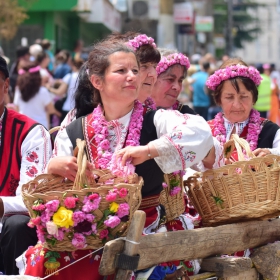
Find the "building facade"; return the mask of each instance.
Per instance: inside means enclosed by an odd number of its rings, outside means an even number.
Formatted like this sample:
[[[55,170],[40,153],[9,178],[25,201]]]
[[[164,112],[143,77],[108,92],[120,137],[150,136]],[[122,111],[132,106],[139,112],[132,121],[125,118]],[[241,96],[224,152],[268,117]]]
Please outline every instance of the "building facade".
[[[15,51],[17,47],[22,44],[22,38],[26,38],[28,45],[34,44],[36,39],[49,39],[52,44],[52,50],[54,51],[61,49],[73,50],[75,42],[79,39],[83,40],[85,46],[90,46],[96,41],[105,37],[113,31],[121,31],[121,16],[112,3],[108,0],[36,0],[26,7],[29,18],[20,26],[14,39],[8,41],[2,40],[1,45],[4,50],[5,54],[13,60],[15,59]]]
[[[280,66],[280,35],[279,31],[280,25],[280,1],[276,0],[266,0],[265,3],[261,0],[256,0],[256,2],[262,3],[266,4],[264,6],[260,6],[257,10],[251,10],[252,15],[258,19],[254,25],[261,28],[261,32],[257,34],[257,38],[251,42],[244,43],[244,47],[241,49],[237,49],[234,51],[234,55],[241,58],[248,63],[252,64],[261,63],[275,63],[279,70]]]

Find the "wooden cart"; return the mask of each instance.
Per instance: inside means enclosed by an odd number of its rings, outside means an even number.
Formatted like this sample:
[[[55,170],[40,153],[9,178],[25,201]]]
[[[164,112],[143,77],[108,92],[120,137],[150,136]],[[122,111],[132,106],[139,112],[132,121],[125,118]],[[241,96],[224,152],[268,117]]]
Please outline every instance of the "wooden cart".
[[[254,221],[211,227],[180,231],[153,234],[144,236],[142,235],[145,219],[145,213],[139,210],[135,212],[126,240],[117,240],[109,241],[105,246],[99,270],[101,275],[108,275],[117,272],[116,279],[123,280],[129,279],[131,272],[129,262],[119,262],[120,255],[131,256],[135,257],[131,259],[134,264],[138,254],[139,261],[136,265],[137,269],[144,269],[163,262],[167,262],[177,260],[183,260],[202,259],[201,267],[205,273],[190,277],[190,279],[207,279],[212,276],[216,275],[218,279],[235,280],[254,280],[258,279],[258,274],[250,258],[229,257],[225,258],[215,256],[219,256],[225,254],[229,254],[249,248],[253,248],[280,240],[280,219],[275,219],[271,221]]]

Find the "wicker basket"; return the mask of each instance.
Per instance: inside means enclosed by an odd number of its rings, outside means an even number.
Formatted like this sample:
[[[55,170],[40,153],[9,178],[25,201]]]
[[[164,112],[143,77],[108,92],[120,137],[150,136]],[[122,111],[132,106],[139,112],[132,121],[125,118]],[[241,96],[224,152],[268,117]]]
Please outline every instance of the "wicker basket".
[[[167,187],[163,189],[160,195],[159,202],[165,207],[166,213],[166,217],[167,221],[170,221],[176,218],[184,212],[185,208],[184,192],[183,183],[183,178],[178,173],[177,175],[171,174],[164,174],[164,180],[167,185]],[[171,188],[170,183],[171,180],[175,180],[180,182],[179,186],[181,186],[181,189],[179,193],[173,196],[170,195],[170,192]]]
[[[209,170],[203,173],[197,173],[186,180],[184,184],[187,188],[188,196],[196,209],[202,217],[203,226],[210,226],[231,223],[241,221],[257,219],[266,219],[276,217],[280,215],[280,156],[268,155],[261,158],[253,158],[247,161],[239,161],[214,170]],[[242,153],[242,149],[240,149],[240,144],[242,147],[243,140],[239,141],[235,136],[234,143],[238,151]]]
[[[124,197],[118,196],[115,202],[119,204],[126,203],[130,205],[128,221],[122,222],[114,228],[108,228],[111,238],[125,235],[131,220],[134,212],[139,208],[141,201],[141,188],[143,184],[143,179],[135,174],[128,177],[130,178],[117,178],[110,173],[109,170],[94,170],[93,173],[97,179],[90,179],[85,176],[85,169],[87,161],[86,156],[84,152],[85,142],[77,139],[77,145],[79,149],[77,160],[78,164],[78,171],[74,183],[58,175],[44,174],[38,176],[27,184],[23,185],[22,193],[25,204],[32,219],[37,216],[32,207],[35,201],[41,200],[45,203],[55,199],[60,201],[60,205],[63,205],[64,198],[76,196],[78,199],[76,210],[80,210],[83,205],[83,198],[91,193],[95,193],[102,197],[98,208],[91,213],[95,216],[94,222],[97,223],[104,218],[104,211],[109,209],[109,203],[105,198],[108,193],[113,187],[118,189],[125,188],[128,194]],[[44,246],[49,249],[55,251],[74,251],[78,249],[73,246],[70,240],[65,233],[64,239],[53,244],[45,242]],[[103,222],[98,228],[95,236],[90,235],[85,237],[87,246],[83,249],[96,249],[102,247],[103,243],[99,236],[100,231],[107,228]],[[111,180],[109,185],[107,180]],[[45,231],[47,236],[47,231]]]

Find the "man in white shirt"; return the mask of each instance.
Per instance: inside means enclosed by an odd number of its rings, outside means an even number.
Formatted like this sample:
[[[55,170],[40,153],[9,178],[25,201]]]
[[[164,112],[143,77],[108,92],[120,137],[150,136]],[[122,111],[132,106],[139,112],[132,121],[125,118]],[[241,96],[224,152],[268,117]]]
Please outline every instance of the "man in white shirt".
[[[4,270],[4,273],[8,275],[14,275],[18,274],[18,270],[16,266],[15,259],[19,256],[30,246],[36,244],[37,240],[36,230],[28,227],[29,217],[27,210],[23,202],[21,194],[21,186],[26,183],[44,171],[46,165],[51,155],[52,150],[50,136],[47,130],[41,125],[26,116],[6,108],[4,104],[4,96],[8,94],[9,82],[9,75],[6,62],[0,55],[0,220],[0,248],[1,252],[0,259],[0,270]]]

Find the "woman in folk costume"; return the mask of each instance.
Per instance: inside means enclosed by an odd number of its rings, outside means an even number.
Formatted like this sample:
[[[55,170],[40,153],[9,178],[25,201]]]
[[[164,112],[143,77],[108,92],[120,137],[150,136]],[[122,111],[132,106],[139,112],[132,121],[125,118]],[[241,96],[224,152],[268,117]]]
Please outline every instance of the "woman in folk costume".
[[[157,79],[152,93],[152,97],[158,108],[172,109],[180,111],[181,113],[196,114],[188,105],[184,105],[178,101],[178,97],[182,89],[183,80],[186,78],[187,72],[190,66],[189,59],[184,55],[173,50],[163,49],[159,48],[161,55],[161,59],[156,68],[157,74]]]
[[[145,183],[142,189],[143,201],[140,208],[146,212],[147,218],[144,233],[157,232],[160,227],[163,210],[159,203],[159,195],[162,190],[163,174],[184,169],[201,161],[205,163],[213,162],[212,154],[208,152],[213,150],[213,139],[208,125],[200,116],[183,115],[176,111],[162,110],[145,112],[142,104],[137,100],[140,81],[139,76],[139,66],[133,50],[123,44],[114,44],[104,41],[95,45],[89,56],[88,67],[89,78],[94,88],[94,100],[99,100],[98,106],[88,115],[73,122],[59,133],[56,139],[54,152],[56,157],[72,157],[76,138],[85,139],[89,155],[88,160],[92,163],[87,166],[89,170],[93,164],[95,168],[108,169],[112,164],[113,153],[117,155],[125,165],[128,159],[136,166],[135,172],[144,178]],[[78,250],[74,252],[59,252],[59,256],[37,245],[26,252],[27,266],[25,274],[35,276],[42,276],[50,272],[46,264],[51,258],[55,260],[57,267],[62,268],[77,259],[88,254],[88,250]],[[98,273],[100,258],[100,253],[80,261],[79,266],[75,264],[61,271],[57,275],[51,276],[51,279],[103,279]],[[174,272],[174,269],[165,273]],[[50,163],[57,159],[53,158]],[[44,256],[48,258],[47,262]]]
[[[181,104],[177,99],[182,89],[182,84],[187,74],[187,71],[190,66],[188,58],[184,55],[173,50],[159,49],[161,53],[161,60],[157,66],[157,80],[151,97],[155,100],[157,107],[166,109],[179,111],[179,113],[196,115],[196,114],[189,106]],[[201,218],[189,201],[187,196],[185,196],[185,212],[171,221],[167,222],[165,225],[168,231],[187,230],[199,227]],[[178,265],[183,264],[188,271],[188,275],[192,275],[198,273],[200,268],[199,262],[196,259],[191,261],[184,261],[183,263],[179,261],[173,262],[173,264]],[[214,145],[217,146],[214,167],[218,167],[221,153],[220,145],[219,142],[214,139]],[[212,166],[200,166],[200,169],[204,171],[205,167],[212,168]],[[181,172],[181,177],[185,173],[183,169]],[[165,181],[162,185],[166,185]]]
[[[253,108],[258,98],[258,91],[257,87],[261,81],[261,77],[257,69],[248,65],[240,59],[234,58],[228,60],[221,65],[219,70],[209,77],[206,84],[208,88],[214,91],[214,99],[216,103],[221,106],[222,112],[218,113],[213,120],[208,121],[213,135],[223,144],[230,139],[232,134],[237,134],[242,138],[247,140],[254,155],[258,157],[262,157],[269,154],[280,155],[280,131],[278,125],[264,118],[260,117],[260,113]],[[229,160],[231,162],[238,161],[238,156],[235,150]],[[250,250],[235,253],[236,256],[249,256]]]
[[[106,38],[106,42],[108,40],[112,43],[123,43],[132,48],[135,53],[140,65],[139,71],[140,83],[138,99],[146,109],[155,109],[155,105],[153,101],[150,97],[154,87],[157,78],[156,67],[160,59],[160,55],[153,38],[149,37],[145,34],[141,34],[129,31],[124,34],[117,33],[113,33]],[[75,119],[88,114],[92,112],[97,105],[98,101],[96,102],[93,98],[92,91],[93,93],[93,87],[88,78],[87,69],[87,63],[85,63],[80,70],[77,87],[75,95],[75,109],[69,112],[60,126],[65,126],[69,124]]]
[[[258,98],[258,91],[257,87],[261,81],[261,77],[258,71],[254,68],[248,65],[240,59],[228,59],[213,75],[208,78],[206,86],[214,91],[214,98],[216,103],[221,106],[223,112],[217,114],[215,118],[209,122],[213,135],[223,144],[230,139],[230,136],[234,133],[247,140],[254,155],[258,157],[264,156],[270,154],[280,155],[280,133],[279,126],[268,120],[260,117],[259,112],[252,108]],[[238,159],[236,153],[233,153],[231,160],[236,162]]]

